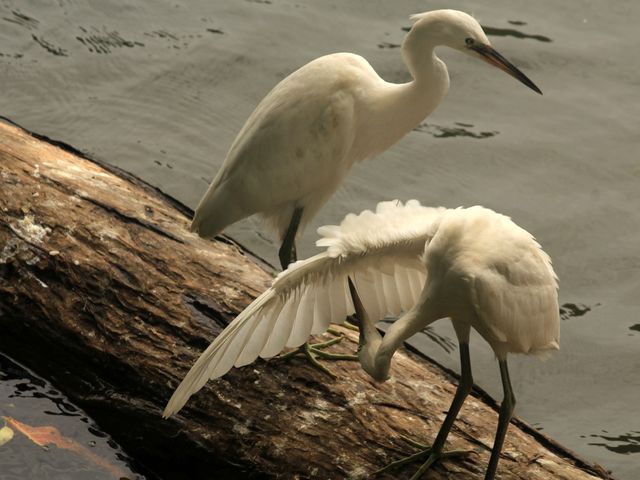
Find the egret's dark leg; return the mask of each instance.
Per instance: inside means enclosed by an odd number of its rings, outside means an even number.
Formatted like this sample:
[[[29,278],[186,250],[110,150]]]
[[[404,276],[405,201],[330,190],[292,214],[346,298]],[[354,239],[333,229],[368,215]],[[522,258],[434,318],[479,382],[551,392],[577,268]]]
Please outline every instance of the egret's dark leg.
[[[515,407],[516,401],[512,388],[509,376],[508,368],[506,359],[499,361],[499,363],[504,395],[499,414],[499,418],[497,430],[488,467],[485,476],[485,480],[493,480],[496,472],[507,429]]]
[[[466,398],[472,389],[473,381],[470,362],[469,347],[468,343],[460,343],[461,374],[459,384],[449,410],[432,446],[422,451],[410,456],[392,463],[375,473],[378,473],[410,463],[417,461],[427,459],[421,467],[411,478],[411,480],[417,480],[436,461],[441,458],[469,453],[465,451],[460,451],[444,452],[443,450],[448,435],[459,412]]]
[[[354,315],[350,317],[353,321],[359,332],[359,350],[364,347],[365,340],[365,335],[364,328],[362,323],[366,314],[364,307],[351,278],[347,277],[348,285],[355,311]]]
[[[355,355],[334,354],[322,351],[323,348],[326,348],[341,341],[342,337],[340,333],[334,330],[328,329],[329,332],[340,336],[339,337],[322,343],[310,344],[306,342],[297,349],[279,357],[283,359],[289,358],[298,353],[303,353],[314,366],[334,379],[336,375],[318,361],[318,357],[330,360],[356,360],[359,358]],[[279,251],[279,257],[282,269],[285,270],[289,264],[296,261],[297,257],[295,243],[295,238],[303,212],[303,208],[296,208],[293,213],[291,221],[283,239],[281,247]]]
[[[291,220],[282,242],[279,252],[279,258],[282,270],[286,269],[290,263],[295,262],[297,258],[295,243],[295,239],[302,215],[304,209],[299,207],[294,209]]]
[[[432,449],[440,452],[443,448],[448,435],[457,416],[466,398],[472,389],[473,381],[470,362],[469,345],[466,343],[460,343],[461,376],[460,380],[453,400],[449,410],[433,445]]]

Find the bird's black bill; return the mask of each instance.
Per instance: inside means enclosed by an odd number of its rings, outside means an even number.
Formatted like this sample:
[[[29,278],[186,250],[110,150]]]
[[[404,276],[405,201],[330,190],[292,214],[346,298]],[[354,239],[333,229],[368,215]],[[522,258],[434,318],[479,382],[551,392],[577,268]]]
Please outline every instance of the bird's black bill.
[[[536,92],[542,94],[541,90],[523,73],[509,61],[490,46],[477,43],[469,46],[469,48],[477,52],[487,62],[492,65],[497,67],[515,78]]]

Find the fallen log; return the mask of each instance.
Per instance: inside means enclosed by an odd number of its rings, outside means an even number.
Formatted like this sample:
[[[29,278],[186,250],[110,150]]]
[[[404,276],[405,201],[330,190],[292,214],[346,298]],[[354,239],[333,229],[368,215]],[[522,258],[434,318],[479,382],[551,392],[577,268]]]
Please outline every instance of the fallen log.
[[[406,350],[397,353],[390,381],[376,385],[354,362],[337,362],[331,366],[338,378],[333,381],[300,359],[262,361],[232,372],[202,389],[174,419],[162,420],[160,415],[169,396],[200,353],[233,317],[269,285],[272,276],[232,240],[206,241],[187,231],[189,210],[133,176],[98,163],[8,123],[0,122],[0,349],[44,375],[85,410],[135,458],[144,474],[161,478],[243,477],[288,478],[367,478],[374,471],[412,449],[399,435],[428,440],[435,436],[455,390],[455,377],[423,356]],[[498,471],[501,479],[579,479],[610,478],[604,469],[585,461],[515,418],[509,430]],[[464,406],[450,436],[449,448],[474,450],[474,454],[436,464],[425,478],[483,478],[497,421],[496,404],[478,388]],[[358,342],[355,333],[342,329],[346,339],[335,350],[350,354]],[[408,478],[416,467],[410,467],[379,478]]]

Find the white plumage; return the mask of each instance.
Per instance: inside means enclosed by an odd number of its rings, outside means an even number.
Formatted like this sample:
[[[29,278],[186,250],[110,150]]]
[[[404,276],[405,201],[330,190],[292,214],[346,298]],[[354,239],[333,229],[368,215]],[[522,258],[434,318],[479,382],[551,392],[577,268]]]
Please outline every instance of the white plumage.
[[[507,353],[539,354],[559,348],[559,308],[557,300],[557,279],[551,265],[550,259],[530,233],[518,226],[507,217],[477,206],[466,209],[457,209],[449,212],[442,222],[437,234],[425,252],[425,264],[432,277],[445,278],[439,286],[441,291],[433,290],[433,295],[440,295],[443,311],[435,313],[437,317],[450,316],[456,322],[463,322],[465,316],[470,318],[471,326],[478,331],[491,346],[499,359],[504,359]],[[450,297],[459,297],[465,295],[469,298],[475,315],[460,315],[455,318],[456,310]],[[461,294],[458,283],[462,279],[467,290]],[[453,270],[455,283],[449,283]]]
[[[175,392],[163,414],[168,416],[178,411],[192,394],[201,388],[208,380],[222,376],[233,366],[239,367],[253,362],[257,357],[270,358],[281,352],[286,347],[297,347],[306,341],[310,335],[323,333],[331,323],[341,323],[355,311],[347,284],[347,275],[358,272],[352,277],[374,318],[382,318],[387,314],[395,316],[414,305],[427,275],[420,259],[426,241],[434,234],[438,221],[447,209],[423,207],[416,201],[410,201],[405,205],[396,201],[379,203],[376,213],[365,211],[358,215],[349,214],[339,226],[325,226],[318,229],[322,237],[317,244],[329,247],[326,251],[310,258],[291,264],[288,269],[277,276],[271,287],[243,311],[214,341],[200,357]]]
[[[446,66],[435,54],[435,47],[444,45],[484,61],[503,70],[539,93],[539,89],[519,70],[495,51],[477,21],[465,13],[452,10],[440,10],[412,16],[415,23],[403,42],[402,53],[413,80],[404,84],[389,83],[382,79],[364,58],[350,53],[336,53],[313,60],[284,79],[260,102],[234,140],[225,160],[196,209],[191,228],[203,237],[213,237],[229,225],[256,213],[262,214],[275,228],[283,242],[280,257],[284,269],[291,259],[291,249],[296,232],[308,222],[337,189],[354,163],[374,156],[387,149],[409,132],[436,108],[448,90],[449,78]]]
[[[330,323],[340,323],[355,311],[348,285],[348,277],[352,279],[367,314],[365,329],[369,340],[359,354],[362,367],[375,378],[385,380],[393,353],[406,338],[439,318],[451,317],[461,342],[468,342],[468,328],[473,327],[488,341],[500,360],[508,353],[535,353],[559,347],[559,312],[557,300],[557,282],[548,257],[529,233],[514,224],[509,218],[482,207],[452,210],[424,207],[414,200],[403,204],[397,201],[381,202],[375,212],[365,211],[358,215],[349,214],[339,226],[320,227],[318,245],[328,248],[324,252],[293,264],[275,279],[273,285],[242,312],[212,343],[200,357],[174,393],[164,412],[166,417],[178,411],[190,397],[209,380],[223,375],[233,366],[241,366],[253,362],[258,356],[269,359],[287,347],[298,347],[311,335],[324,332]],[[382,340],[373,325],[387,315],[396,315],[405,312]]]

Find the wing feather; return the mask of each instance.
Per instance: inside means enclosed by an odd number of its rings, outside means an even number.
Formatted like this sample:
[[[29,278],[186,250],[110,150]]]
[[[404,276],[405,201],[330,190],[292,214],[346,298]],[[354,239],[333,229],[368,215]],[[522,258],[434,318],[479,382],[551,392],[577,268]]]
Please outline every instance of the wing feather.
[[[346,318],[348,309],[345,297],[344,276],[341,275],[336,277],[334,281],[329,283],[329,296],[331,299],[331,323],[338,323],[340,318]]]
[[[296,314],[292,318],[291,332],[289,338],[286,343],[286,346],[290,348],[297,347],[304,343],[310,335],[311,330],[314,320],[315,292],[313,288],[307,288],[303,291]]]
[[[356,270],[353,275],[354,279],[354,284],[358,293],[367,312],[372,319],[380,319],[382,314],[380,311],[375,288],[371,272],[368,269]]]
[[[290,335],[292,325],[296,317],[295,316],[298,309],[299,300],[300,296],[300,292],[294,291],[289,297],[286,302],[283,309],[280,311],[272,329],[269,333],[269,337],[263,349],[259,355],[263,358],[270,358],[278,354],[283,350]]]
[[[398,292],[395,280],[392,273],[390,276],[388,273],[382,273],[381,276],[382,283],[382,287],[384,292],[384,296],[387,302],[387,313],[393,316],[399,315],[402,310],[400,302],[400,296]]]
[[[273,302],[273,306],[260,313],[260,320],[258,321],[253,334],[249,336],[245,347],[233,366],[240,367],[252,363],[259,355],[268,341],[269,336],[278,317],[280,312],[284,306],[283,298],[279,297]]]
[[[328,289],[326,284],[322,285],[319,285],[316,291],[314,309],[314,319],[310,334],[314,335],[324,333],[328,328],[332,320],[331,305],[331,300]]]
[[[380,318],[383,318],[387,316],[388,312],[387,302],[385,296],[383,285],[382,272],[375,270],[372,273],[373,284],[375,289],[375,297],[378,303],[378,309]]]
[[[400,303],[403,311],[408,311],[414,304],[414,300],[412,295],[411,286],[407,269],[397,266],[395,270],[395,278],[397,286],[397,290],[400,296]]]
[[[258,357],[269,358],[281,352],[286,346],[295,347],[303,343],[310,335],[324,332],[330,323],[341,323],[355,311],[348,287],[347,276],[353,278],[365,308],[372,318],[381,319],[388,313],[395,314],[410,309],[418,298],[425,272],[422,256],[426,243],[434,234],[445,208],[425,208],[413,200],[405,204],[396,201],[380,203],[376,211],[347,216],[340,226],[322,226],[319,230],[322,236],[317,245],[328,247],[326,251],[306,260],[294,263],[276,278],[271,288],[261,295],[250,305],[218,336],[198,359],[171,397],[164,412],[165,417],[176,413],[208,380],[224,375],[233,365],[240,366],[250,363]]]
[[[412,301],[412,304],[414,304],[418,301],[423,285],[421,285],[417,273],[414,269],[407,269],[407,273],[410,289]]]
[[[216,360],[208,367],[206,376],[210,378],[216,378],[223,375],[229,371],[242,351],[246,344],[247,338],[251,336],[261,317],[260,315],[254,315],[248,319],[243,328],[239,329],[236,335],[230,338],[225,348],[221,348],[216,356]]]

